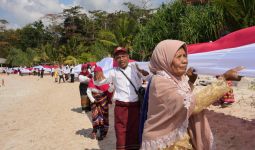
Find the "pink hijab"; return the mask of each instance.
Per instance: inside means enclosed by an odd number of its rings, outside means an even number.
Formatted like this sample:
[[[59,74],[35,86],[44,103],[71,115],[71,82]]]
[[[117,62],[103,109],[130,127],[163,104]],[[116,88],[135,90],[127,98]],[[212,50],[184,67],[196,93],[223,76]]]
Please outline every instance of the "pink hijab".
[[[187,53],[187,48],[185,43],[181,41],[175,40],[164,40],[157,45],[153,52],[150,62],[150,70],[154,75],[149,88],[151,92],[149,94],[147,119],[144,126],[142,144],[142,149],[156,149],[168,147],[172,145],[183,137],[187,132],[190,135],[192,142],[193,147],[198,150],[210,150],[212,147],[212,136],[210,128],[207,120],[203,112],[197,115],[191,115],[194,109],[195,103],[195,99],[192,93],[188,83],[188,79],[184,74],[179,81],[175,76],[171,74],[171,65],[176,52],[182,47],[183,47]]]
[[[154,50],[151,58],[149,68],[150,66],[150,71],[155,74],[156,74],[157,71],[159,71],[163,70],[171,76],[172,76],[170,72],[171,72],[170,67],[174,58],[176,52],[177,52],[182,46],[187,53],[187,48],[185,43],[181,41],[175,40],[165,40],[158,43]]]

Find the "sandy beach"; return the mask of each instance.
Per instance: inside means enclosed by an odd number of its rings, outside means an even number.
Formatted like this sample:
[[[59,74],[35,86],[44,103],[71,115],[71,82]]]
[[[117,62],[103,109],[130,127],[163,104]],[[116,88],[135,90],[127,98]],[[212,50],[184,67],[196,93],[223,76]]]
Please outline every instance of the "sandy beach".
[[[70,150],[99,149],[110,150],[115,149],[115,136],[113,124],[113,110],[114,106],[110,106],[110,127],[108,135],[103,141],[98,141],[89,137],[92,130],[90,113],[86,114],[81,112],[79,91],[78,89],[79,83],[55,83],[53,78],[49,76],[42,78],[35,76],[2,75],[1,73],[0,77],[5,79],[5,86],[0,86],[0,116],[1,120],[0,125],[0,150]],[[236,102],[227,108],[222,108],[218,106],[211,106],[207,111],[208,117],[214,136],[217,150],[253,150],[255,146],[255,90],[249,89],[249,84],[251,79],[244,78],[234,89]]]

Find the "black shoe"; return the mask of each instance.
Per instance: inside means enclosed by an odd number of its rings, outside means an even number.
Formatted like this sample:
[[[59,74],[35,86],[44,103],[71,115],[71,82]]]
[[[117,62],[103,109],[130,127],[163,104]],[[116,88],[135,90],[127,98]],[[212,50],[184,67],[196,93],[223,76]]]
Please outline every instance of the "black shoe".
[[[100,126],[97,130],[97,140],[99,141],[103,140],[103,136],[101,127]]]
[[[85,107],[85,109],[84,109],[86,113],[90,111],[91,111],[91,107]]]

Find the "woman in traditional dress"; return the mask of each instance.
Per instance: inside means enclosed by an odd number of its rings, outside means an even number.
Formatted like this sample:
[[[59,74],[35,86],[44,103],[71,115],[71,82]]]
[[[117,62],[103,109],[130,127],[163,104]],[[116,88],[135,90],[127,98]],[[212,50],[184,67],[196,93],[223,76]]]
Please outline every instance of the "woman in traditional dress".
[[[106,80],[103,74],[102,68],[97,66],[94,70],[94,78],[90,80],[87,91],[87,94],[91,102],[92,116],[93,131],[92,132],[92,138],[96,138],[96,136],[97,132],[99,135],[97,138],[99,140],[103,140],[103,139],[106,135],[108,131],[109,125],[109,104],[111,103],[111,99],[113,90],[113,86],[106,83]]]
[[[150,71],[154,74],[148,88],[149,92],[148,95],[148,99],[145,99],[142,110],[143,110],[142,115],[145,121],[141,123],[141,127],[144,125],[141,143],[141,149],[151,150],[150,149],[156,150],[160,149],[177,150],[209,150],[213,149],[213,136],[206,116],[203,110],[221,97],[230,90],[225,80],[227,79],[231,80],[240,80],[240,76],[236,73],[243,68],[239,67],[230,70],[225,73],[218,80],[196,94],[192,94],[192,84],[189,84],[188,78],[186,75],[186,71],[188,62],[187,55],[187,48],[185,42],[174,40],[164,40],[158,44],[153,52],[149,65]]]
[[[232,88],[231,88],[233,83],[231,82],[233,81],[227,81],[228,86],[232,89],[224,95],[224,96],[220,98],[221,105],[222,107],[226,107],[230,105],[235,102],[234,93]]]
[[[58,71],[56,67],[54,70],[54,76],[55,82],[58,82]]]
[[[87,96],[87,90],[88,84],[90,80],[92,77],[90,73],[89,73],[87,69],[87,65],[85,64],[83,64],[81,68],[81,71],[78,78],[79,78],[80,83],[79,87],[81,99],[81,104],[82,110],[86,112],[91,111],[90,102]]]

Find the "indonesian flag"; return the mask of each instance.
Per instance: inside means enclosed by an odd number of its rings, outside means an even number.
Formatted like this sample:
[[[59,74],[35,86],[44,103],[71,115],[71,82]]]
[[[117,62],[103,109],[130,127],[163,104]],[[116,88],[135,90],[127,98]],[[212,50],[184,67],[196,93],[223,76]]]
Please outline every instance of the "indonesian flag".
[[[247,28],[243,29],[231,33],[213,42],[193,44],[188,45],[188,53],[189,53],[188,57],[189,67],[193,67],[196,71],[197,74],[212,75],[220,75],[224,73],[224,72],[235,67],[242,66],[246,68],[239,72],[239,75],[249,77],[255,77],[255,26]],[[112,68],[117,66],[113,58],[107,57],[96,63],[99,66],[103,68],[104,75],[107,77],[109,72]],[[149,71],[149,67],[148,66],[149,62],[141,62],[130,60],[131,64],[136,63],[142,69]]]
[[[189,66],[195,68],[196,72],[199,74],[215,75],[219,75],[232,68],[239,66],[245,67],[245,70],[240,71],[239,75],[250,77],[255,77],[255,26],[243,29],[231,33],[213,42],[194,44],[188,45],[188,54]]]

